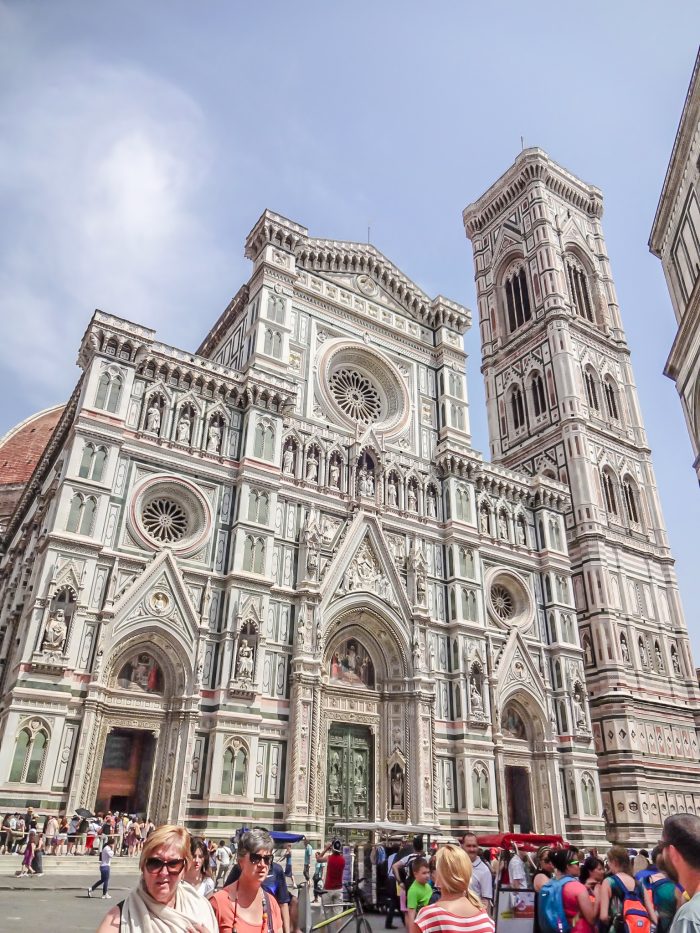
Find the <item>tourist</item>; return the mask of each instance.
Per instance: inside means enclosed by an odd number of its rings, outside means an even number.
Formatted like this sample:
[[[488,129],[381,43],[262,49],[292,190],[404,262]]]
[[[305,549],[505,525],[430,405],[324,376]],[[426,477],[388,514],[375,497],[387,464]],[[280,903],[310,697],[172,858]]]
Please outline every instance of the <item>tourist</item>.
[[[553,877],[554,869],[550,859],[551,846],[542,846],[537,852],[535,856],[535,872],[533,876],[533,887],[536,894],[540,891],[543,885]]]
[[[564,911],[566,918],[569,922],[571,933],[593,933],[597,912],[595,903],[591,898],[585,885],[579,880],[580,870],[580,860],[579,853],[574,849],[551,849],[549,858],[554,870],[556,879],[570,878],[561,890]]]
[[[420,856],[412,861],[411,866],[413,881],[407,893],[407,933],[418,933],[415,921],[420,910],[429,905],[433,894],[433,889],[430,883],[430,870],[428,860]]]
[[[163,825],[153,832],[142,849],[139,865],[142,874],[139,884],[124,900],[109,911],[98,929],[98,933],[217,933],[217,924],[210,903],[183,880],[190,857],[190,835],[184,828],[172,825]]]
[[[34,833],[35,846],[31,865],[35,875],[40,876],[44,874],[43,864],[43,860],[45,844],[45,839],[43,834],[39,834],[36,830],[31,830],[30,833]]]
[[[208,849],[204,840],[192,837],[190,846],[191,858],[185,873],[183,880],[192,886],[201,896],[208,897],[215,889],[215,882],[210,867]]]
[[[68,843],[69,823],[66,815],[64,813],[60,818],[57,839],[56,855],[66,855],[68,851]]]
[[[291,846],[287,845],[283,852],[282,860],[284,863],[284,873],[287,885],[293,889],[295,886],[295,881],[293,872],[292,855],[292,851]]]
[[[318,860],[326,863],[326,876],[323,893],[321,899],[324,911],[324,916],[328,916],[328,907],[332,913],[340,910],[343,902],[343,881],[345,869],[345,859],[342,853],[342,844],[340,840],[336,840],[326,846]],[[334,933],[337,928],[337,924],[331,924],[330,933]]]
[[[58,844],[59,828],[59,819],[55,814],[51,814],[47,820],[45,828],[46,854],[55,856]]]
[[[601,884],[598,891],[598,913],[601,930],[614,929],[619,915],[618,905],[631,896],[639,900],[639,907],[647,911],[652,921],[655,922],[655,914],[651,892],[642,888],[635,880],[631,873],[631,861],[627,850],[622,846],[615,845],[608,851],[607,858],[609,875]]]
[[[230,868],[231,859],[233,854],[230,848],[226,845],[225,840],[220,840],[215,852],[216,868],[216,873],[214,881],[214,887],[217,887],[220,879],[225,880]]]
[[[473,870],[470,858],[461,847],[449,845],[440,848],[436,854],[436,883],[441,893],[440,899],[434,903],[422,908],[415,919],[414,926],[421,933],[437,933],[444,930],[453,933],[494,933],[494,924],[486,912],[481,902],[470,888]]]
[[[393,929],[393,920],[394,914],[398,914],[403,919],[400,907],[400,900],[399,883],[392,870],[393,864],[399,856],[399,850],[389,855],[387,861],[386,895],[387,903],[387,911],[385,921],[385,929]]]
[[[291,927],[291,895],[287,887],[283,867],[273,860],[262,883],[263,891],[272,896],[280,909],[284,933],[290,933]],[[240,879],[243,867],[239,864],[235,864],[232,868],[226,880],[226,886],[230,886]],[[241,840],[246,834],[242,834],[239,840],[239,850]]]
[[[102,887],[102,899],[109,899],[112,897],[108,893],[111,865],[111,861],[114,855],[114,851],[108,838],[102,848],[100,855],[100,879],[91,886],[87,888],[87,895],[89,899],[92,895],[92,891],[96,889],[101,885]]]
[[[239,873],[238,878],[213,895],[209,901],[219,925],[219,933],[283,933],[282,913],[276,899],[262,887],[273,861],[273,840],[265,830],[255,829],[242,835],[239,840],[237,853]]]
[[[656,933],[667,933],[670,929],[677,910],[683,903],[683,896],[675,883],[663,869],[662,850],[658,845],[652,852],[651,857],[652,871],[642,879],[643,886],[651,892],[653,904],[657,919]]]
[[[489,866],[482,861],[476,835],[467,831],[461,837],[460,842],[462,847],[469,857],[472,863],[472,874],[471,889],[483,903],[487,911],[491,912],[493,897],[493,877]]]
[[[403,916],[407,909],[406,895],[413,881],[413,877],[410,868],[412,862],[418,857],[424,857],[423,838],[421,835],[417,835],[413,838],[412,851],[400,858],[394,860],[391,870],[394,876],[399,883],[399,893],[400,910]]]
[[[507,864],[510,886],[515,889],[524,889],[528,888],[527,873],[524,862],[520,856],[516,845],[514,843],[513,851]]]
[[[581,864],[581,869],[579,879],[587,889],[591,897],[595,900],[598,888],[605,876],[605,866],[603,861],[595,855],[590,855],[585,858]]]
[[[302,839],[302,843],[304,847],[303,878],[308,882],[311,877],[311,861],[314,854],[314,850],[313,846],[309,840],[305,835]]]
[[[671,933],[697,933],[700,929],[700,818],[694,814],[682,813],[667,817],[664,823],[661,842],[659,844],[661,864],[671,879],[681,885],[688,899],[675,914],[671,928]]]
[[[28,836],[27,842],[24,851],[22,863],[20,870],[16,874],[20,877],[30,874],[35,874],[32,864],[35,848],[35,831],[31,831]]]

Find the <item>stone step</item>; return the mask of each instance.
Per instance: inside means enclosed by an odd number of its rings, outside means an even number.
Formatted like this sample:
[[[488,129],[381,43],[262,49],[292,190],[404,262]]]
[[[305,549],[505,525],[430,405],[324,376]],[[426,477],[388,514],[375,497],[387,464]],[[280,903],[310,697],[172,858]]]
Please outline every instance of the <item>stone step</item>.
[[[51,856],[43,855],[44,873],[61,874],[99,874],[99,860],[97,856]],[[138,873],[138,858],[123,857],[114,857],[111,863],[112,874],[132,873]],[[6,876],[20,870],[22,859],[22,854],[0,855],[0,875]]]

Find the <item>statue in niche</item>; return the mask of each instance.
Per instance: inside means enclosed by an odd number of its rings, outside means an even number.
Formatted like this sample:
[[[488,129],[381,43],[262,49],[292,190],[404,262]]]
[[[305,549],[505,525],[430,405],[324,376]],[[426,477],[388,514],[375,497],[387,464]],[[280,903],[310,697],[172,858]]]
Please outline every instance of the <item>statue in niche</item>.
[[[340,761],[338,751],[331,751],[329,767],[329,795],[334,797],[338,796],[340,789]]]
[[[61,653],[64,649],[67,633],[67,624],[65,618],[65,614],[63,609],[57,609],[49,615],[42,642],[41,650],[50,653]]]
[[[577,726],[585,728],[587,723],[582,697],[580,692],[576,692],[573,697],[574,717]]]
[[[391,808],[398,810],[404,808],[404,782],[402,770],[398,764],[393,766],[391,773]]]
[[[359,473],[359,492],[361,496],[370,497],[374,496],[374,475],[364,464]]]
[[[154,400],[147,410],[146,423],[146,430],[151,433],[158,434],[160,429],[161,421],[161,411],[159,406]]]
[[[315,450],[312,448],[308,451],[306,463],[306,482],[317,482],[318,476],[318,466],[319,462],[315,455]]]
[[[387,488],[388,502],[389,507],[396,508],[397,506],[397,485],[393,477],[389,480]]]
[[[671,655],[672,662],[673,668],[675,674],[680,675],[681,673],[680,664],[678,656],[674,650]]]
[[[407,507],[409,511],[413,512],[417,512],[417,498],[415,486],[411,484],[408,486],[407,499]]]
[[[489,534],[490,530],[489,513],[484,509],[480,509],[480,528],[481,532],[485,534]]]
[[[331,488],[339,488],[340,480],[340,467],[337,460],[331,460],[329,471],[329,484]]]
[[[498,521],[499,537],[502,539],[507,539],[508,535],[506,514],[502,512],[499,514]]]
[[[188,412],[183,412],[178,423],[177,430],[177,440],[181,443],[189,443],[191,430],[191,421],[187,413]]]
[[[659,671],[664,671],[665,667],[662,656],[661,652],[660,647],[657,642],[655,649],[655,653],[657,662],[657,666]]]
[[[436,503],[436,497],[434,493],[431,489],[428,494],[427,499],[427,513],[428,517],[436,518],[437,514]]]
[[[516,539],[518,544],[522,546],[526,544],[525,528],[523,520],[518,520],[516,524]]]
[[[642,639],[640,639],[639,643],[639,647],[640,657],[642,665],[645,669],[648,667],[648,657],[646,647]]]
[[[247,639],[243,639],[238,653],[237,666],[237,675],[239,680],[244,681],[251,681],[253,676],[253,650],[249,645]]]
[[[479,718],[483,717],[484,713],[483,697],[479,688],[473,680],[470,690],[470,700],[471,710],[474,715]]]
[[[416,631],[413,637],[412,644],[412,652],[414,668],[417,671],[422,669],[423,663],[423,657],[421,641],[418,631]]]
[[[622,657],[624,664],[630,664],[630,658],[628,645],[626,640],[623,635],[620,640],[620,644]]]
[[[293,445],[289,445],[284,449],[283,456],[283,473],[287,475],[294,475],[294,465],[295,457]]]
[[[212,453],[219,453],[221,442],[221,430],[219,426],[215,421],[209,426],[207,445],[207,452]]]
[[[354,761],[354,794],[357,799],[364,799],[367,793],[364,758],[360,753],[356,753]]]

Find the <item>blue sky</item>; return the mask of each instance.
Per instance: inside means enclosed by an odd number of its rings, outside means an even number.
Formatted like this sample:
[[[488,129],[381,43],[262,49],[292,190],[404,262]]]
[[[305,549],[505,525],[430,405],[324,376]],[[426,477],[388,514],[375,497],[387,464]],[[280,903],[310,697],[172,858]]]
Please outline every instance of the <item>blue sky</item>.
[[[647,240],[700,37],[700,4],[693,2],[494,3],[456,2],[216,2],[0,2],[0,399],[0,434],[33,411],[66,399],[79,373],[74,364],[81,335],[94,307],[155,327],[163,341],[193,350],[249,272],[242,245],[248,231],[266,206],[306,225],[312,236],[365,241],[369,225],[373,243],[430,294],[442,293],[474,308],[472,256],[461,225],[461,209],[480,195],[510,164],[522,145],[536,145],[605,194],[604,227],[678,570],[688,623],[700,660],[700,576],[695,569],[700,496],[691,466],[692,452],[674,385],[661,374],[676,328],[660,265],[648,252]],[[476,327],[467,339],[474,447],[488,450]]]

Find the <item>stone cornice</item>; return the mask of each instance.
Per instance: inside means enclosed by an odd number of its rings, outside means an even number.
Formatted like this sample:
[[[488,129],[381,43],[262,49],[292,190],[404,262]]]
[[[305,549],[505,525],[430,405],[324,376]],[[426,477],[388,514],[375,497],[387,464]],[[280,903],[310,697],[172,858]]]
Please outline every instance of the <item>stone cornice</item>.
[[[238,316],[240,312],[247,304],[249,296],[249,285],[244,283],[210,330],[196,351],[197,355],[208,358],[219,346],[228,330]]]
[[[466,207],[463,212],[463,220],[467,237],[471,239],[501,215],[514,201],[518,199],[533,182],[540,182],[556,195],[591,217],[601,218],[603,210],[603,197],[599,189],[584,182],[553,161],[541,148],[527,148],[520,153],[511,167],[476,201]]]
[[[680,119],[648,242],[649,250],[660,259],[672,212],[675,206],[677,192],[680,188],[688,157],[688,152],[700,121],[700,51],[698,51]]]

